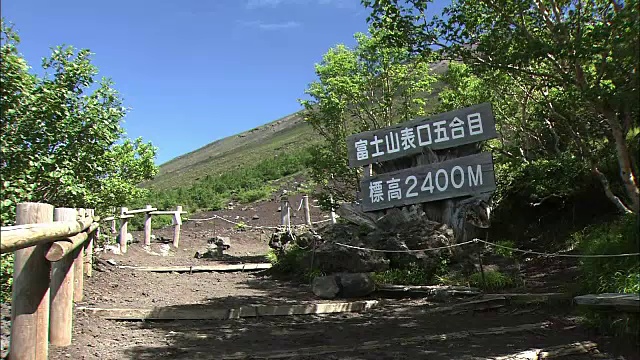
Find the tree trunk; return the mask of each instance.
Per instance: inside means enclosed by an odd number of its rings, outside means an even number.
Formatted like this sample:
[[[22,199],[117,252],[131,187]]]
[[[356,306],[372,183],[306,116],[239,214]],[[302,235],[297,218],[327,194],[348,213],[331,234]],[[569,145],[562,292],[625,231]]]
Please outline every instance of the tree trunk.
[[[628,206],[632,212],[636,214],[640,212],[640,192],[636,180],[629,150],[623,130],[615,112],[602,106],[601,110],[605,117],[611,129],[615,144],[618,163],[620,170],[620,176],[625,189],[626,194],[630,201],[630,206]]]

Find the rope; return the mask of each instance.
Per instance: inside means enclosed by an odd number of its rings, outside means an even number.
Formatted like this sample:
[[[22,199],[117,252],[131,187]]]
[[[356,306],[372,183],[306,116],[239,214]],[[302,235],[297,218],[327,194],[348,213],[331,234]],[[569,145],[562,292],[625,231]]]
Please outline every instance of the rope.
[[[472,243],[481,242],[492,246],[499,247],[528,254],[532,254],[550,257],[560,257],[583,258],[596,258],[617,257],[640,256],[640,253],[607,254],[582,255],[576,254],[554,254],[532,251],[519,249],[506,246],[479,239],[474,239],[472,240],[452,245],[439,247],[416,250],[409,249],[405,250],[387,250],[367,248],[354,246],[341,243],[334,243],[338,245],[349,248],[374,252],[397,253],[425,252],[451,248],[466,245]]]
[[[241,226],[249,228],[258,229],[279,229],[279,227],[261,226],[254,226],[248,225],[244,223],[238,223],[224,218],[217,215],[214,215],[213,217],[201,219],[187,219],[190,221],[207,221],[212,220],[217,218],[237,226]]]
[[[470,243],[474,243],[474,240],[468,241],[452,245],[439,247],[431,248],[416,250],[409,249],[405,250],[390,250],[374,249],[354,246],[341,243],[334,243],[338,245],[349,248],[374,252],[395,253],[402,253],[423,252],[432,251],[451,248],[465,245]]]
[[[492,246],[498,247],[528,254],[532,254],[550,257],[558,257],[581,258],[600,258],[615,257],[619,257],[640,256],[640,253],[634,253],[612,254],[595,254],[591,255],[569,254],[559,254],[555,253],[553,254],[520,249],[516,248],[513,248],[479,239],[473,239],[476,241],[485,243]]]

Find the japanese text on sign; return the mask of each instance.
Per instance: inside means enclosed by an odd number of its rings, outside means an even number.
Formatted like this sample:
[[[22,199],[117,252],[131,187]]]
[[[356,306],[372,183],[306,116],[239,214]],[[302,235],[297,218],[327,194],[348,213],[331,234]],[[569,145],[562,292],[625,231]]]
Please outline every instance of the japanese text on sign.
[[[405,205],[493,191],[495,187],[495,181],[491,153],[482,153],[433,164],[406,169],[369,178],[361,182],[361,186],[363,197],[362,202],[364,211],[377,210],[396,206]]]
[[[423,147],[438,149],[453,147],[496,137],[495,124],[490,104],[486,103],[471,107],[437,115],[426,119],[419,119],[383,129],[356,134],[347,138],[350,167],[365,165],[376,162],[389,160],[421,152]]]

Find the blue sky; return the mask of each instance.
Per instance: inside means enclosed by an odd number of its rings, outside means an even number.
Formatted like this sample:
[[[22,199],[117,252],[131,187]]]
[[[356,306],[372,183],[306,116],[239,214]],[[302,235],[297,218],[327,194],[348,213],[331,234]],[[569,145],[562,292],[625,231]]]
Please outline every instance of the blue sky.
[[[2,17],[15,24],[21,38],[20,51],[35,70],[40,67],[42,57],[49,56],[51,47],[65,44],[94,51],[94,63],[100,70],[99,76],[111,77],[130,110],[123,124],[130,138],[141,136],[159,148],[156,164],[160,164],[221,138],[239,133],[287,115],[300,109],[297,99],[303,97],[305,88],[315,79],[314,66],[329,48],[339,43],[354,45],[354,32],[367,32],[366,11],[357,0],[192,0],[174,1],[122,0],[98,1],[76,0],[2,0]]]

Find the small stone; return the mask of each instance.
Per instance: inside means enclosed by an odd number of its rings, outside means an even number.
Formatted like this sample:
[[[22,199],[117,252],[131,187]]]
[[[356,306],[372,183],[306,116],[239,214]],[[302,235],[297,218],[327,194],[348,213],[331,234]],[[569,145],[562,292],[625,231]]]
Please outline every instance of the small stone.
[[[255,220],[256,220],[260,218],[257,214],[253,216],[252,219]]]

